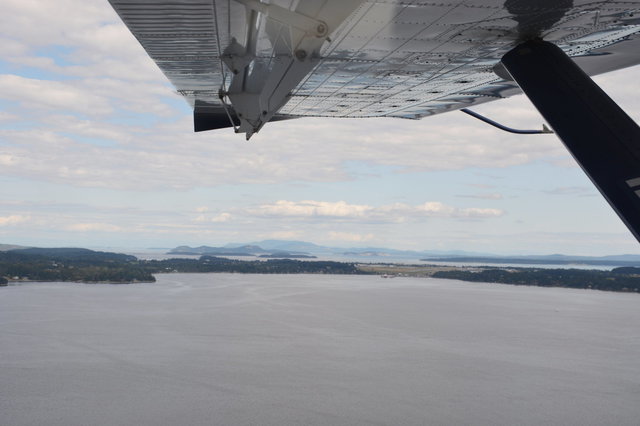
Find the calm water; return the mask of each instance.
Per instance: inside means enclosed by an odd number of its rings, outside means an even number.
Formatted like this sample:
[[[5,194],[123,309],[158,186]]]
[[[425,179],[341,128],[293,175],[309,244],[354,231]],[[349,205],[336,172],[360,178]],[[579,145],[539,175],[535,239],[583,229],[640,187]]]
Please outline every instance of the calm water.
[[[640,414],[640,295],[579,290],[530,288],[428,279],[303,275],[175,274],[158,276],[158,283],[114,286],[61,283],[33,283],[0,288],[0,425],[425,425],[638,425]]]

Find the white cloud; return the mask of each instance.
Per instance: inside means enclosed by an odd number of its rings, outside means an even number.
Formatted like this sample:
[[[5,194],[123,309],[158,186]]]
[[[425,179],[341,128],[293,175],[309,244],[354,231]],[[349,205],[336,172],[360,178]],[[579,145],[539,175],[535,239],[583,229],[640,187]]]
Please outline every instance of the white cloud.
[[[0,165],[4,166],[8,166],[13,164],[16,160],[14,156],[5,154],[0,154]]]
[[[295,201],[279,200],[272,204],[264,204],[257,208],[245,210],[245,214],[260,217],[288,217],[300,219],[321,218],[342,221],[400,222],[410,220],[421,220],[428,217],[453,218],[485,218],[498,217],[504,214],[504,210],[489,208],[459,208],[439,202],[427,202],[414,206],[398,203],[376,207],[365,205],[349,204],[343,201],[333,202],[307,200],[303,201]]]
[[[348,204],[344,201],[334,202],[312,201],[311,200],[296,202],[292,201],[280,200],[272,204],[266,204],[253,211],[256,215],[265,216],[288,216],[307,217],[316,216],[345,218],[364,217],[366,213],[374,209],[370,206],[364,205],[356,205]]]
[[[418,211],[424,212],[428,216],[450,216],[455,213],[456,209],[450,206],[445,205],[440,202],[427,202],[414,208]],[[410,212],[411,208],[407,206],[407,210]]]
[[[231,214],[227,213],[223,213],[221,214],[216,216],[211,219],[211,222],[217,223],[226,222],[230,221],[232,218]]]
[[[29,50],[28,46],[24,43],[14,39],[8,37],[0,36],[0,53],[5,60],[9,60],[20,55],[24,55]]]
[[[93,52],[111,51],[118,48],[122,54],[126,55],[132,51],[128,41],[133,37],[121,23],[115,12],[106,1],[98,0],[61,0],[54,2],[34,0],[3,0],[0,10],[0,25],[6,37],[34,47],[61,46],[68,48],[89,48]],[[18,53],[15,48],[13,53]]]
[[[129,130],[120,126],[93,119],[81,119],[75,116],[58,114],[53,114],[42,117],[41,121],[50,131],[72,135],[77,139],[81,140],[85,138],[98,138],[116,144],[125,144],[132,140]]]
[[[222,223],[231,221],[233,217],[230,213],[224,212],[212,217],[205,214],[199,214],[193,221],[197,223]]]
[[[457,218],[483,218],[498,217],[503,215],[504,211],[500,209],[488,208],[459,208],[447,205],[440,202],[427,202],[420,205],[414,206],[409,206],[401,204],[394,206],[388,211],[392,213],[404,213],[411,216],[418,217],[434,217]]]
[[[465,208],[461,209],[458,209],[455,217],[468,218],[482,218],[499,217],[504,215],[504,211],[500,209],[488,208]]]
[[[119,226],[107,223],[77,223],[70,225],[65,228],[70,231],[87,232],[92,232],[96,231],[101,232],[119,232],[124,230]]]
[[[15,114],[8,113],[0,110],[0,122],[10,122],[19,120],[19,116],[18,116]]]
[[[51,81],[28,78],[15,75],[6,75],[0,75],[0,98],[18,102],[26,109],[45,108],[57,111],[61,109],[74,112],[103,115],[113,112],[108,99],[79,88],[73,83]]]
[[[3,216],[5,217],[0,216],[0,226],[11,226],[26,222],[30,219],[30,216],[18,215],[12,215],[8,216]]]
[[[511,142],[478,140],[471,143],[442,136],[443,143],[437,134],[443,127],[434,118],[421,121],[419,130],[414,122],[406,123],[399,120],[384,120],[384,126],[365,120],[302,119],[298,122],[275,123],[267,127],[253,140],[247,144],[227,129],[193,135],[189,116],[174,122],[157,123],[150,127],[123,124],[115,125],[94,119],[81,119],[53,113],[41,115],[39,120],[47,130],[35,135],[33,129],[26,128],[6,131],[2,136],[6,144],[2,154],[30,158],[30,162],[16,163],[10,173],[14,175],[33,176],[74,185],[105,187],[117,189],[190,188],[226,184],[290,182],[294,181],[333,182],[353,179],[345,165],[351,162],[395,167],[400,172],[462,169],[468,167],[504,167],[544,158],[554,158],[556,142],[540,140],[535,146],[522,145],[519,152],[515,152]],[[81,181],[65,180],[54,165],[64,164],[69,168],[92,166],[92,174]],[[75,144],[68,144],[70,139],[101,138],[118,147],[79,147]],[[85,107],[91,112],[94,105],[102,105],[96,112],[107,112],[111,101],[99,95],[91,105],[85,100]],[[141,96],[147,101],[137,101],[143,111],[145,103],[153,104],[155,94]],[[386,137],[374,141],[362,134],[370,132]],[[52,149],[52,139],[56,144],[65,143],[65,148]],[[427,127],[431,135],[427,141],[421,135]],[[35,90],[30,102],[38,102]],[[70,109],[78,112],[82,109],[77,105]],[[25,117],[29,108],[25,107],[24,113],[18,115]],[[475,144],[477,153],[472,155]],[[30,147],[27,151],[25,141]]]

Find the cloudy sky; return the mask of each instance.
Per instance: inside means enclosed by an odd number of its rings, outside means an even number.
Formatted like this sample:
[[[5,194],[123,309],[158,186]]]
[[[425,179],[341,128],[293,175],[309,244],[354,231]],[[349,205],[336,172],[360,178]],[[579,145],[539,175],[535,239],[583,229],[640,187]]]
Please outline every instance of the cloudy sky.
[[[263,239],[296,239],[334,246],[373,246],[403,249],[452,249],[502,253],[556,253],[597,255],[640,252],[640,246],[553,135],[519,136],[501,132],[458,112],[416,121],[392,119],[305,119],[269,124],[249,142],[227,130],[193,134],[191,112],[119,19],[106,0],[4,0],[0,6],[0,243],[45,246],[81,246],[93,248],[141,248],[257,241]],[[640,67],[600,76],[597,81],[636,121],[640,120],[640,100],[637,81]],[[521,96],[476,108],[478,112],[515,127],[539,127],[543,120],[526,99]]]

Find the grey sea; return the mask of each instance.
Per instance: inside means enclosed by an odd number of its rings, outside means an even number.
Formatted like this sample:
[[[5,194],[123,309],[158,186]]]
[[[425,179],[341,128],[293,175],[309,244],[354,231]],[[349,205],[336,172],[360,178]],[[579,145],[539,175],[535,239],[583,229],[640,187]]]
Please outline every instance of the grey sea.
[[[0,425],[29,425],[581,425],[640,425],[640,295],[577,290],[466,283],[446,280],[405,278],[386,279],[370,276],[196,274],[166,274],[153,284],[117,285],[61,283],[30,283],[0,288]]]

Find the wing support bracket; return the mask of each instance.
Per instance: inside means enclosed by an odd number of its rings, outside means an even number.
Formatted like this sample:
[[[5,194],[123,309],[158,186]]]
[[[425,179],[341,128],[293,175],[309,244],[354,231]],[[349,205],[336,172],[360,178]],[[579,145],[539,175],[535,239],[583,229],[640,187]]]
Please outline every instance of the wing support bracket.
[[[235,112],[239,122],[235,132],[246,134],[247,139],[260,130],[265,123],[275,118],[277,113],[290,99],[296,87],[321,61],[320,51],[325,43],[330,43],[329,37],[364,0],[327,0],[315,2],[309,1],[292,2],[291,9],[257,0],[234,0],[246,8],[246,35],[242,41],[233,37],[223,51],[222,62],[231,72],[230,84],[222,87],[223,100],[229,101],[226,108]]]
[[[555,133],[551,130],[544,124],[542,130],[525,130],[512,128],[501,124],[467,108],[462,108],[460,111],[480,120],[497,128],[504,131],[517,134],[552,134]]]
[[[270,4],[264,3],[258,0],[234,0],[242,4],[248,9],[261,13],[275,21],[292,27],[302,31],[308,34],[319,38],[326,37],[328,33],[328,25],[323,21],[312,18],[300,13],[282,7],[275,4]]]

